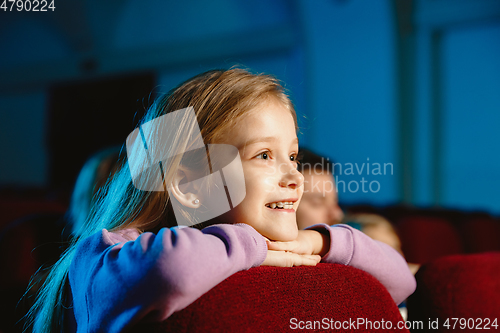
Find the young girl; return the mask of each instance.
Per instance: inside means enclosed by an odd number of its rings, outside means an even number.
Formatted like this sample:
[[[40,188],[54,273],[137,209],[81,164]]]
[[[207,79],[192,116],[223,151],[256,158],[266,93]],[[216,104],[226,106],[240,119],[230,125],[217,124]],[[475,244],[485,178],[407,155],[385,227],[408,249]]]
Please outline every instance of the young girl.
[[[331,227],[320,225],[298,232],[295,213],[302,195],[303,176],[297,171],[298,144],[296,118],[292,104],[277,81],[267,75],[255,75],[240,69],[208,71],[185,82],[150,108],[143,123],[188,107],[194,108],[204,144],[230,144],[238,148],[245,179],[246,197],[230,211],[204,224],[214,224],[201,230],[193,228],[176,228],[174,209],[189,217],[199,209],[206,209],[204,202],[210,200],[210,193],[194,186],[184,186],[200,176],[190,163],[184,163],[183,154],[192,143],[179,138],[186,137],[192,141],[193,126],[184,120],[180,122],[168,148],[170,156],[175,156],[162,166],[163,183],[169,190],[144,191],[135,188],[128,161],[117,172],[93,211],[85,229],[53,268],[32,310],[35,332],[81,331],[90,332],[98,331],[119,332],[141,321],[161,321],[190,304],[203,294],[235,272],[260,265],[286,266],[315,265],[320,261],[347,264],[367,271],[385,285],[397,303],[414,291],[415,281],[410,272],[406,273],[404,259],[388,246],[373,241],[361,233],[347,226]]]

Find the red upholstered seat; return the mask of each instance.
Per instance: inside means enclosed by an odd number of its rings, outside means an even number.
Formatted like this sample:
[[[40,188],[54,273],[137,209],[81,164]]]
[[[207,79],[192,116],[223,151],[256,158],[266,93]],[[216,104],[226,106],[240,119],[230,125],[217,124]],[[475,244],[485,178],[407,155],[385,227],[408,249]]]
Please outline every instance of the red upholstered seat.
[[[417,263],[424,263],[443,256],[463,253],[463,246],[458,232],[452,224],[443,218],[420,216],[412,216],[401,219],[398,225],[398,231],[402,244],[402,249],[408,262]]]
[[[319,321],[322,325],[324,318],[331,325],[330,319],[342,322],[350,320],[356,322],[358,318],[373,321],[392,321],[393,330],[366,330],[340,329],[344,332],[381,331],[388,332],[409,332],[405,329],[395,329],[398,321],[402,320],[396,305],[385,288],[373,277],[367,273],[352,267],[334,264],[320,264],[315,267],[296,267],[292,268],[258,267],[235,274],[218,285],[185,309],[174,314],[163,323],[141,324],[134,328],[135,332],[288,332],[302,321],[305,326],[307,321]]]
[[[465,247],[467,253],[475,253],[493,251],[500,251],[500,221],[496,220],[490,216],[485,216],[471,219],[465,222],[461,226],[461,232]]]
[[[458,255],[443,257],[423,265],[416,275],[417,283],[417,290],[408,300],[409,320],[422,320],[425,324],[436,319],[443,324],[447,318],[474,318],[488,319],[498,318],[497,322],[500,326],[500,285],[500,252],[489,252],[480,254]],[[465,329],[455,329],[460,332],[477,331]],[[441,327],[442,332],[454,331]],[[499,331],[490,326],[489,332]],[[439,332],[437,329],[432,332]],[[485,328],[483,323],[481,327]]]

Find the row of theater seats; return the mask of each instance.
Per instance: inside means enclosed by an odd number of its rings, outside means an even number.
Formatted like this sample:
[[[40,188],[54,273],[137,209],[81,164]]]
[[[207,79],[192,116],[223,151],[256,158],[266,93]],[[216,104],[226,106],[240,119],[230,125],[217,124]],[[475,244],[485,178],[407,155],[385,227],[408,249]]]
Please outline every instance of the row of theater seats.
[[[392,222],[402,242],[402,249],[408,262],[423,264],[416,275],[417,291],[406,300],[410,321],[424,324],[422,329],[415,329],[411,331],[455,332],[500,331],[500,219],[482,212],[465,212],[457,210],[437,209],[416,209],[412,207],[398,206],[379,208],[364,205],[349,207],[349,211],[376,213],[384,216]]]
[[[483,212],[467,212],[458,210],[438,208],[434,209],[422,209],[405,206],[392,206],[379,208],[367,205],[358,205],[345,208],[352,212],[376,213],[383,216],[392,222],[401,240],[403,251],[408,262],[423,264],[444,256],[457,254],[478,253],[493,251],[500,251],[500,219]]]

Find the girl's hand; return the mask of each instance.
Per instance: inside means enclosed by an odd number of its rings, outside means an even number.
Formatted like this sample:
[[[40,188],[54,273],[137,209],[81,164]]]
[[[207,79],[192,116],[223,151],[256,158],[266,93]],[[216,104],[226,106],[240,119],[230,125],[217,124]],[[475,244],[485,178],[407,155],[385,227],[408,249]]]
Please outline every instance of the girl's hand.
[[[268,241],[267,245],[269,250],[282,251],[286,251],[298,254],[305,255],[318,255],[322,257],[329,251],[330,243],[330,238],[329,234],[324,234],[314,230],[299,230],[297,239],[290,241],[286,242],[274,241]]]
[[[300,254],[284,251],[268,250],[267,257],[261,265],[262,266],[290,267],[297,266],[316,266],[320,262],[321,258],[319,255],[312,255]]]

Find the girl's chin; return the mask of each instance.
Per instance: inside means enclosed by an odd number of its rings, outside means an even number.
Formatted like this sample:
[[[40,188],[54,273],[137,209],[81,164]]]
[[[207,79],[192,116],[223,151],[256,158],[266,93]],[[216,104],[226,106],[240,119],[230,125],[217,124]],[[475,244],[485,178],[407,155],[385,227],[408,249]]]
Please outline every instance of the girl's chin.
[[[250,225],[263,236],[271,240],[278,241],[292,241],[296,239],[298,235],[298,227],[297,227],[295,214],[284,217],[285,216],[268,216],[257,218],[256,214],[238,214],[237,210],[234,209],[216,218],[219,223],[227,223],[231,224],[236,222]]]
[[[278,230],[271,230],[267,232],[261,234],[265,237],[269,238],[271,240],[276,241],[280,241],[284,242],[288,241],[292,241],[296,239],[298,235],[298,229],[296,225],[295,226],[291,226],[285,229],[282,228]]]

